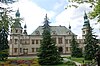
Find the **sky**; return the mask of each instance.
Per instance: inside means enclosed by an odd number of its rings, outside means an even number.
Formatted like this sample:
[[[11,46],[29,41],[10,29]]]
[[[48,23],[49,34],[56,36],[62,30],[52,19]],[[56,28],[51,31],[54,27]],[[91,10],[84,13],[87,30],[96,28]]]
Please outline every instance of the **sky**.
[[[21,17],[21,18],[25,19],[22,22],[22,28],[26,22],[27,27],[27,31],[29,35],[30,34],[39,26],[41,26],[45,23],[43,23],[46,13],[48,17],[48,18],[51,23],[50,22],[50,26],[57,26],[61,25],[62,26],[66,26],[68,28],[70,23],[71,27],[72,32],[76,34],[77,36],[78,34],[78,38],[81,38],[82,32],[82,30],[81,30],[83,26],[84,22],[83,16],[84,18],[84,12],[88,13],[93,10],[93,9],[89,7],[90,5],[91,4],[87,4],[85,3],[78,6],[80,7],[77,8],[73,7],[69,7],[67,8],[68,5],[73,4],[71,3],[69,3],[68,0],[19,0],[19,2],[14,3],[12,6],[14,10],[15,10],[19,9]],[[95,24],[96,22],[97,24],[96,19],[92,20],[90,20],[91,25],[94,29],[94,31],[93,32],[98,35],[100,35],[99,33],[100,31],[99,32],[99,27],[100,25],[98,24],[97,25]],[[79,4],[74,3],[74,4],[78,5]],[[66,7],[67,9],[65,9]]]

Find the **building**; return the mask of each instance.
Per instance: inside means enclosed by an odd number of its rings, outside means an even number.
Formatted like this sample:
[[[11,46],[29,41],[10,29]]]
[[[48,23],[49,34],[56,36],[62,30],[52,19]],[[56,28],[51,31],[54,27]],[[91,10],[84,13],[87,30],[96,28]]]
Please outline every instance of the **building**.
[[[15,15],[16,17],[16,19],[14,23],[11,28],[10,38],[9,45],[10,48],[9,53],[11,56],[22,55],[30,55],[37,54],[38,50],[39,49],[41,40],[42,40],[43,26],[39,26],[32,34],[28,35],[27,32],[27,28],[26,23],[23,29],[22,27],[19,19],[20,18],[20,14],[18,9]],[[53,38],[55,42],[57,47],[58,47],[59,52],[63,54],[69,54],[71,53],[70,48],[70,44],[72,37],[72,35],[75,35],[75,39],[76,37],[78,44],[79,42],[79,45],[83,50],[84,48],[83,49],[84,45],[84,35],[86,34],[87,30],[87,25],[89,22],[88,18],[86,14],[85,12],[84,19],[84,24],[82,30],[82,34],[83,38],[81,39],[77,39],[77,35],[76,35],[71,31],[71,27],[69,24],[69,28],[67,28],[64,26],[59,25],[61,26],[50,26],[52,38]],[[47,19],[47,15],[46,14],[44,21]]]

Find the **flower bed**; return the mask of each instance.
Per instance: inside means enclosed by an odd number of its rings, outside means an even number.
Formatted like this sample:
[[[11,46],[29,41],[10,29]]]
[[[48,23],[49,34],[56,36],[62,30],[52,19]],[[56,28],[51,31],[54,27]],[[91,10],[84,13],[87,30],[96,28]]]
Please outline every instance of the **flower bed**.
[[[23,66],[32,66],[37,65],[35,66],[40,66],[38,62],[39,61],[37,61],[33,59],[31,60],[8,60],[5,62],[0,63],[0,66],[3,66],[1,65],[6,66],[16,66],[14,65]]]

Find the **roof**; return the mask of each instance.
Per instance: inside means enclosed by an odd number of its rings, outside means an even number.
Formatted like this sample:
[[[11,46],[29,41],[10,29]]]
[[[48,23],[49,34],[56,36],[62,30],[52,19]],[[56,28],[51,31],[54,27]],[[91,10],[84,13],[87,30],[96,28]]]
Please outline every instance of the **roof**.
[[[50,26],[51,31],[51,35],[65,35],[74,34],[75,36],[75,34],[71,32],[72,31],[68,29],[64,26]],[[39,26],[31,35],[42,35],[43,31],[43,26]]]
[[[12,26],[10,27],[15,28],[22,28],[21,25],[21,23],[19,22],[14,22]]]

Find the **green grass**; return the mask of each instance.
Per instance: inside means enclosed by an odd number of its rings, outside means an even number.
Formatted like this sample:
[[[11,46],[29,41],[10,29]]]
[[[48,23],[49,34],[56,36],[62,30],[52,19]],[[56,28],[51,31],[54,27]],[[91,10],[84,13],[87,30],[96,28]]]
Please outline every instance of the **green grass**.
[[[9,58],[11,59],[7,59],[10,60],[32,60],[34,58]]]
[[[92,62],[90,60],[86,60],[85,61],[83,57],[81,58],[77,58],[69,56],[70,57],[65,57],[67,58],[80,63],[83,63],[83,60],[84,60],[84,63],[85,63]]]

